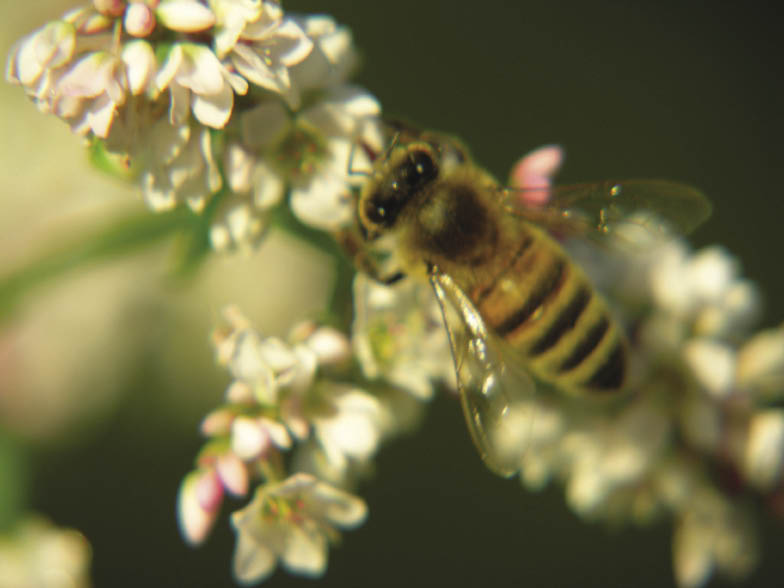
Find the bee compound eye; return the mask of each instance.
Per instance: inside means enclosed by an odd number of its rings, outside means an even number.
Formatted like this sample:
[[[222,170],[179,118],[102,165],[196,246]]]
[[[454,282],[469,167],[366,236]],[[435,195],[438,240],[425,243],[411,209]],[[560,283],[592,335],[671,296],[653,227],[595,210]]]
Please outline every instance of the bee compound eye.
[[[419,187],[431,180],[437,175],[437,166],[431,155],[425,150],[419,149],[410,153],[403,175],[406,182],[410,187]]]
[[[376,194],[365,203],[364,212],[367,219],[376,225],[385,226],[389,226],[393,220],[389,213],[389,205],[391,202],[391,198],[384,198],[382,193]]]

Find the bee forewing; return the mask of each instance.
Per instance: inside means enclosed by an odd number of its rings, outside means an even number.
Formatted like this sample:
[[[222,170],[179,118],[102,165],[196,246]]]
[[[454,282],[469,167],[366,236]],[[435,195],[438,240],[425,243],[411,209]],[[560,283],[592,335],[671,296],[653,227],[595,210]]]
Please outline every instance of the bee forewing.
[[[712,209],[710,202],[698,189],[685,184],[661,180],[620,180],[552,187],[545,205],[539,206],[526,206],[526,198],[520,196],[519,190],[508,189],[507,208],[525,218],[542,225],[555,232],[572,233],[600,236],[611,234],[624,222],[643,222],[648,230],[655,230],[671,234],[685,234],[692,231],[709,217]]]
[[[506,357],[505,345],[489,334],[481,317],[469,299],[455,284],[450,277],[435,270],[431,274],[430,279],[442,311],[456,368],[458,388],[466,421],[473,440],[487,466],[501,476],[508,477],[517,473],[520,469],[534,420],[532,403],[535,383],[531,376],[521,369],[518,361]]]

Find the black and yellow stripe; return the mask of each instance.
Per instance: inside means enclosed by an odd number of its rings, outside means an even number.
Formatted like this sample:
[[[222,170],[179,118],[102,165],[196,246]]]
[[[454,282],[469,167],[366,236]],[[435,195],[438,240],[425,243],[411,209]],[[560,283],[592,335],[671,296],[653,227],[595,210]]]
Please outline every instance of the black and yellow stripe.
[[[625,382],[627,357],[625,340],[610,315],[604,300],[596,293],[583,272],[551,237],[537,228],[531,227],[521,238],[521,243],[515,255],[494,277],[490,283],[474,289],[473,301],[489,327],[520,351],[534,375],[570,393],[595,395],[611,394],[622,389]]]

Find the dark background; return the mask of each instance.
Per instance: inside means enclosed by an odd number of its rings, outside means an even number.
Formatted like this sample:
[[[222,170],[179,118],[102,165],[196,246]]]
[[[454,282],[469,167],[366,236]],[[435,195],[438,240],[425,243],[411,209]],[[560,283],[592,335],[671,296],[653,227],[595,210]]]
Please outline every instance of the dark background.
[[[358,80],[380,99],[386,112],[463,137],[477,159],[503,179],[515,158],[544,143],[560,143],[568,154],[560,179],[566,182],[608,178],[653,177],[676,179],[701,187],[716,205],[713,219],[693,236],[695,245],[721,243],[742,260],[743,273],[760,284],[768,301],[765,322],[770,327],[784,318],[781,244],[782,88],[780,26],[773,3],[583,1],[501,2],[291,0],[283,4],[289,11],[328,12],[352,29],[365,62]],[[435,401],[420,433],[385,447],[378,456],[376,476],[360,490],[371,508],[367,525],[345,534],[342,546],[330,551],[329,570],[318,586],[672,586],[670,526],[620,530],[582,523],[566,507],[558,488],[535,496],[489,473],[478,459],[466,433],[458,405],[445,397]],[[88,445],[38,454],[31,504],[62,525],[79,527],[93,543],[95,586],[232,586],[230,567],[233,538],[224,515],[209,542],[195,551],[183,545],[174,518],[175,489],[201,444],[194,422],[184,430],[153,413],[156,370],[142,368],[113,420],[102,425]],[[763,560],[747,586],[779,586],[784,575],[782,525],[763,520]],[[277,572],[268,586],[312,586],[312,582]]]

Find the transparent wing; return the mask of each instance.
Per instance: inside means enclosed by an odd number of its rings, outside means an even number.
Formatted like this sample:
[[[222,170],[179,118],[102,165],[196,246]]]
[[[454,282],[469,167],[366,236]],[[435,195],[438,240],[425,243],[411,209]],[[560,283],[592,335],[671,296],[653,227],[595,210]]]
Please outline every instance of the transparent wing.
[[[529,220],[545,226],[552,231],[567,235],[577,232],[585,234],[611,235],[620,223],[632,221],[645,224],[646,229],[668,233],[685,234],[693,230],[709,217],[712,209],[710,202],[698,189],[685,184],[661,180],[627,180],[623,181],[609,181],[545,188],[507,189],[507,208]],[[529,206],[528,201],[547,202],[541,205]]]
[[[504,343],[488,333],[485,324],[469,299],[454,283],[451,278],[435,269],[431,273],[430,280],[442,310],[454,360],[462,406],[469,430],[483,460],[490,469],[505,478],[519,472],[533,422],[533,397],[535,382],[520,366]]]

